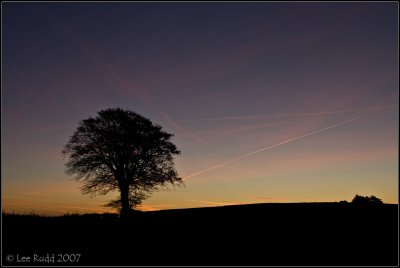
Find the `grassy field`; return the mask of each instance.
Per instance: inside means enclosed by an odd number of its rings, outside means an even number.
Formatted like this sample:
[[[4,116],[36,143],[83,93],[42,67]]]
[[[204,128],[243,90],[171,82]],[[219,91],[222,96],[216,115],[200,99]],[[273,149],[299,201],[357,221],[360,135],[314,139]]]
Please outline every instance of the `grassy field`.
[[[385,205],[373,207],[366,207],[337,203],[303,203],[281,204],[258,204],[191,209],[169,210],[150,212],[137,212],[128,222],[120,222],[117,215],[107,214],[74,215],[55,217],[3,214],[2,234],[3,232],[2,264],[7,266],[16,265],[127,265],[132,266],[165,265],[226,265],[230,266],[243,265],[287,266],[291,265],[302,266],[348,265],[367,266],[398,266],[398,205]]]

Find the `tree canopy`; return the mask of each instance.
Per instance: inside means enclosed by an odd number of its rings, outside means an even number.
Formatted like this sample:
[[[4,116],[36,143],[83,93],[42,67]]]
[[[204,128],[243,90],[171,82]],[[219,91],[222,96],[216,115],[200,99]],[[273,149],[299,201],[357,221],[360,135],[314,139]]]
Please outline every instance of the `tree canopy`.
[[[355,195],[355,196],[352,201],[352,204],[359,205],[379,205],[383,204],[382,200],[381,199],[376,197],[377,196],[371,195],[370,197],[366,196]]]
[[[117,108],[110,108],[99,112],[96,117],[90,117],[80,122],[78,127],[64,147],[63,154],[69,158],[66,164],[66,172],[82,182],[81,190],[85,194],[106,194],[113,191],[120,191],[120,198],[111,201],[106,205],[121,209],[121,215],[125,215],[161,186],[170,185],[179,185],[184,184],[174,167],[174,156],[179,155],[181,151],[169,140],[174,136],[164,131],[161,126],[154,124],[148,119],[134,112]]]

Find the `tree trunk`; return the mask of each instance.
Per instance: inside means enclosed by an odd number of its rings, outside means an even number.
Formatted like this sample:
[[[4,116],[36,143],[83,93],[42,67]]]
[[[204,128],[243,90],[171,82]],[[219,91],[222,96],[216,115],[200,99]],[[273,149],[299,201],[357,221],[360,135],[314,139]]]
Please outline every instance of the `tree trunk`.
[[[121,201],[121,209],[120,213],[121,219],[126,219],[129,214],[130,210],[129,199],[129,186],[125,185],[120,185]]]

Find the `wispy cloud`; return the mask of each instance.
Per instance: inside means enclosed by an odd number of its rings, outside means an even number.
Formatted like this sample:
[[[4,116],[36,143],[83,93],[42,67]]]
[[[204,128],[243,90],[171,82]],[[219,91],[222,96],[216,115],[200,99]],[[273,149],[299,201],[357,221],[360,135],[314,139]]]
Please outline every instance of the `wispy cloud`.
[[[182,133],[186,136],[202,144],[207,144],[207,142],[191,131],[179,124],[175,121],[171,119],[171,117],[164,113],[159,111],[158,114],[166,121],[176,129]]]
[[[280,201],[284,200],[283,198],[269,197],[252,196],[251,196],[252,199],[254,199],[266,201]]]
[[[237,116],[217,117],[211,118],[207,118],[188,120],[182,122],[191,122],[214,121],[228,121],[249,120],[264,119],[285,118],[296,117],[319,116],[325,116],[339,114],[343,114],[357,112],[367,112],[380,111],[392,109],[395,107],[375,107],[373,108],[357,109],[353,109],[333,111],[324,111],[304,113],[291,113],[287,114],[267,115],[259,115]]]
[[[218,202],[212,201],[196,200],[188,200],[192,202],[203,203],[208,205],[217,206],[221,206],[234,205],[238,205],[243,203],[233,202]]]
[[[154,211],[166,209],[170,209],[174,207],[174,205],[172,204],[143,204],[138,208],[144,211]]]
[[[123,95],[128,97],[132,94],[148,107],[159,115],[163,119],[174,128],[186,136],[195,141],[202,144],[206,144],[206,140],[202,139],[181,124],[174,120],[157,106],[152,101],[145,87],[136,83],[134,84],[122,77],[113,66],[106,61],[100,50],[89,41],[86,37],[58,18],[54,16],[49,16],[50,21],[64,32],[65,32],[68,37],[76,43],[78,47],[82,49],[104,73],[108,75],[109,78],[117,84],[119,90]]]

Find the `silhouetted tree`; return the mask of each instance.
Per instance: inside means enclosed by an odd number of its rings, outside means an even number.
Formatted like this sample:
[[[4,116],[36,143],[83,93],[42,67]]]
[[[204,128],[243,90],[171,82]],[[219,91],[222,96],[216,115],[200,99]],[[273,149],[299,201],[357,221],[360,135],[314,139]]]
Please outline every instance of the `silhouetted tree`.
[[[382,200],[373,195],[372,194],[369,198],[369,202],[372,204],[375,204],[380,205],[378,204],[383,204]]]
[[[357,194],[356,194],[351,203],[357,205],[379,205],[383,204],[382,200],[373,195],[369,196],[371,197],[365,196],[361,196]]]
[[[183,183],[174,168],[173,156],[181,153],[170,140],[173,135],[163,131],[161,126],[155,125],[149,120],[134,112],[117,108],[101,110],[95,118],[90,117],[80,122],[78,127],[62,151],[68,158],[66,169],[67,174],[76,175],[76,179],[82,181],[81,191],[85,194],[100,194],[104,195],[112,191],[118,190],[121,196],[116,200],[112,200],[107,206],[119,208],[121,216],[125,216],[135,207],[148,197],[150,193],[167,184],[178,185]]]

